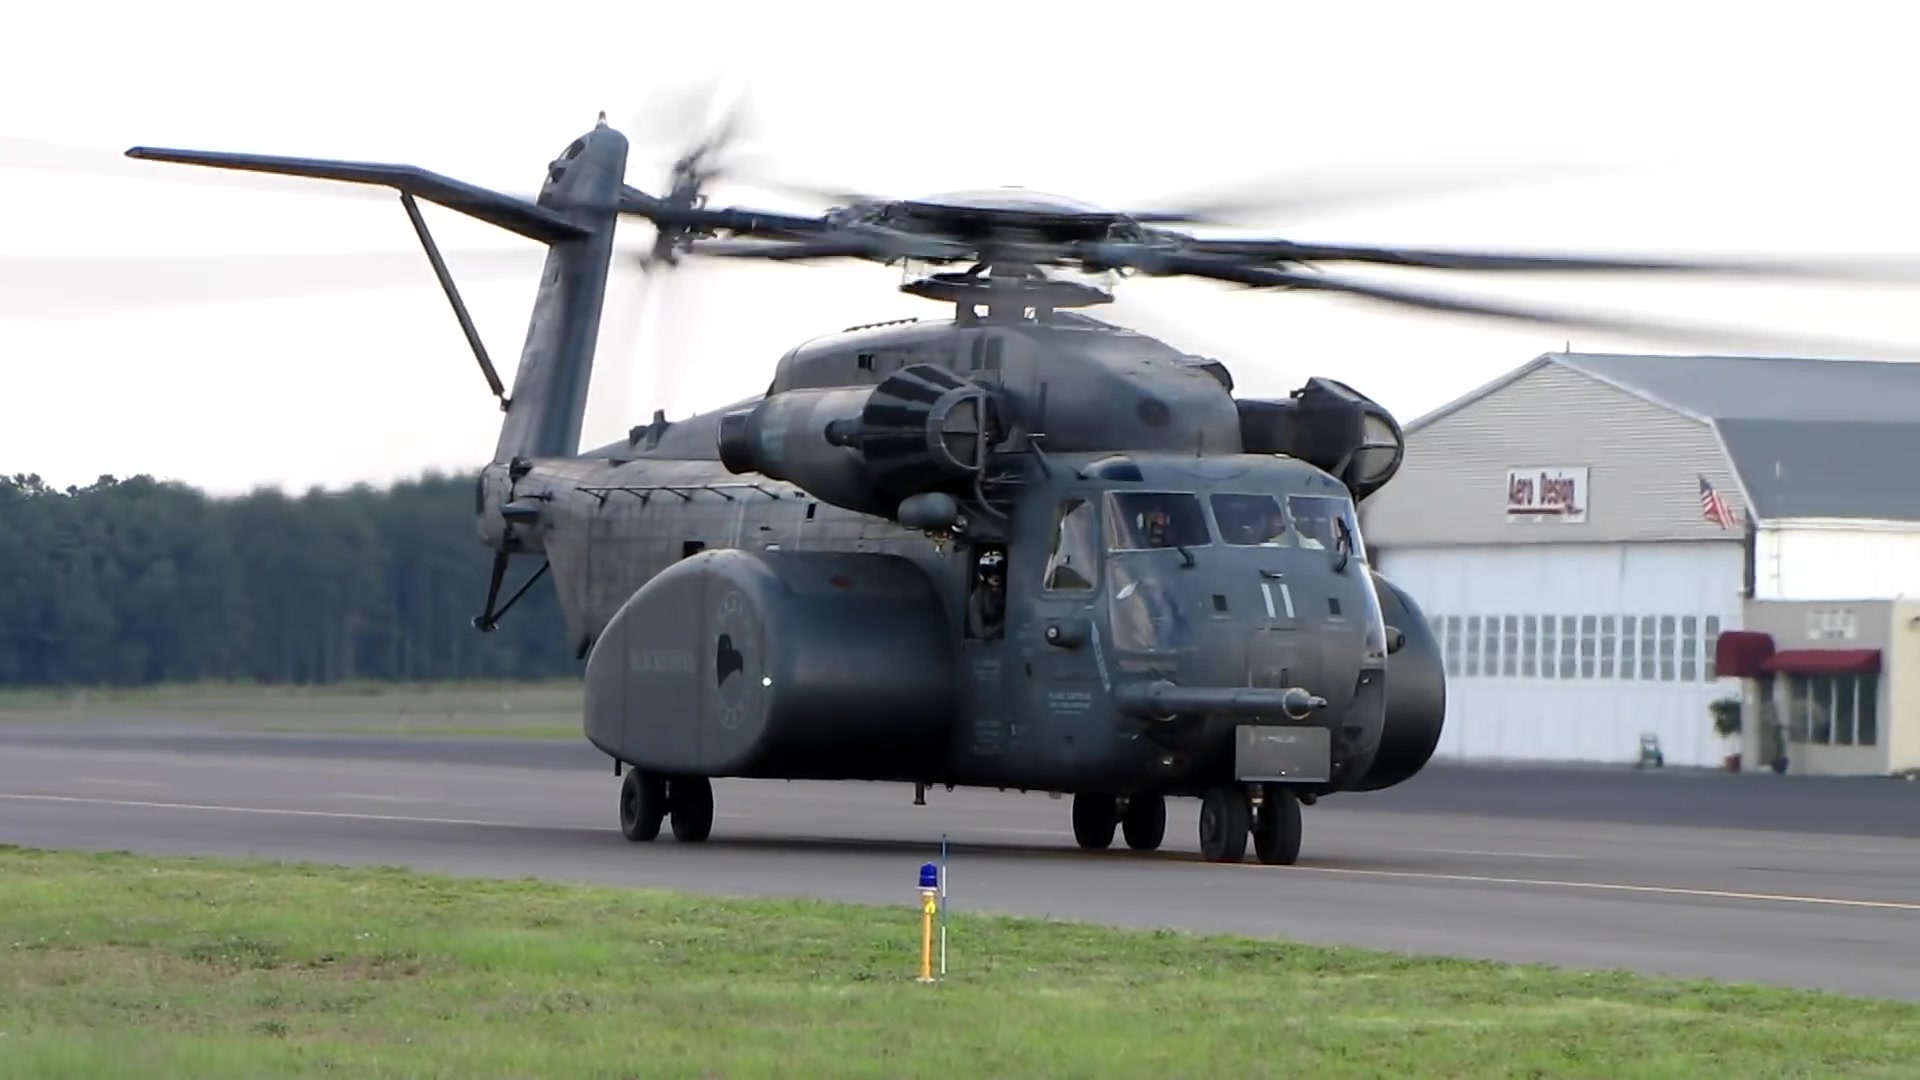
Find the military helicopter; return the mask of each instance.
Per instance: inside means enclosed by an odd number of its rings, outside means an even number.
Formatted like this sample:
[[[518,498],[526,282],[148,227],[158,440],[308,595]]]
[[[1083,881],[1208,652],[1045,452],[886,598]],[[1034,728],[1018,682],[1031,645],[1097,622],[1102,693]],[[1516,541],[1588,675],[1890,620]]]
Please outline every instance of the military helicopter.
[[[702,152],[683,156],[665,197],[625,183],[629,141],[604,116],[551,161],[537,196],[506,195],[407,165],[134,147],[129,158],[383,186],[396,190],[505,418],[474,495],[478,538],[495,553],[479,629],[486,632],[549,568],[584,672],[584,737],[613,760],[620,830],[630,841],[704,841],[712,832],[714,777],[911,782],[917,806],[935,784],[1072,794],[1071,831],[1084,849],[1160,847],[1169,797],[1199,797],[1199,847],[1208,860],[1294,863],[1302,846],[1302,805],[1406,783],[1430,761],[1446,721],[1447,685],[1439,651],[1416,599],[1372,566],[1355,507],[1396,475],[1406,450],[1399,423],[1376,402],[1336,379],[1315,377],[1283,400],[1238,399],[1226,366],[1083,311],[1113,298],[1101,275],[1191,276],[1259,288],[1337,291],[1396,304],[1566,326],[1620,324],[1352,282],[1302,268],[1330,260],[1446,269],[1796,273],[1772,264],[1422,252],[1262,239],[1203,239],[1168,227],[1191,215],[1118,212],[1015,188],[894,200],[863,196],[815,216],[706,205]],[[952,308],[950,317],[862,326],[799,344],[778,359],[764,394],[676,421],[659,412],[610,446],[579,447],[617,224],[624,215],[654,224],[653,264],[692,255],[796,261],[846,258],[929,267],[900,288]],[[417,205],[423,198],[549,246],[511,396],[496,372]],[[545,561],[502,605],[510,561],[525,554]]]

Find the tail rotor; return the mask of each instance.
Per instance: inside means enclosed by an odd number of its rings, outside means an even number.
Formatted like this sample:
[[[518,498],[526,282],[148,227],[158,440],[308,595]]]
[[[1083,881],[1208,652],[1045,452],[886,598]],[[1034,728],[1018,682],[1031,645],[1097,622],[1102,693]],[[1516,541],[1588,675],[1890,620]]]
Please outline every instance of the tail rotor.
[[[673,214],[706,210],[709,186],[734,175],[728,159],[750,127],[743,93],[712,83],[633,116],[629,129],[642,146],[658,138],[658,145],[684,147],[668,164],[666,191],[657,197],[667,220],[655,220],[652,245],[623,261],[639,272],[636,287],[622,306],[621,361],[610,365],[605,410],[620,409],[619,423],[631,423],[630,388],[634,372],[644,368],[650,376],[651,411],[656,421],[663,420],[673,406],[675,365],[661,362],[659,320],[672,311],[669,280],[692,269],[681,257],[692,241],[709,234],[710,230],[672,221]],[[626,428],[629,445],[637,440],[644,427]],[[653,157],[642,150],[636,157]]]

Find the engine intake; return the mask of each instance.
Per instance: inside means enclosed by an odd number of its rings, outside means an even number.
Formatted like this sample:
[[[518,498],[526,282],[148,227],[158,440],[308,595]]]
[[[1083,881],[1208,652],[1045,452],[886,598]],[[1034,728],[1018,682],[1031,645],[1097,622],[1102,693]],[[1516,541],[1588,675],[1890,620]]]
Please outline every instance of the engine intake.
[[[1303,460],[1335,476],[1346,485],[1356,503],[1383,487],[1397,472],[1404,458],[1405,440],[1400,426],[1386,409],[1343,383],[1315,376],[1286,399],[1236,399],[1244,451],[1251,453],[1283,454]]]
[[[963,490],[984,470],[989,450],[1004,434],[995,397],[985,388],[932,365],[910,365],[870,387],[787,390],[770,396],[752,407],[722,416],[718,437],[720,461],[734,474],[751,472],[800,485],[824,501],[855,511],[894,519],[901,500],[916,494]]]

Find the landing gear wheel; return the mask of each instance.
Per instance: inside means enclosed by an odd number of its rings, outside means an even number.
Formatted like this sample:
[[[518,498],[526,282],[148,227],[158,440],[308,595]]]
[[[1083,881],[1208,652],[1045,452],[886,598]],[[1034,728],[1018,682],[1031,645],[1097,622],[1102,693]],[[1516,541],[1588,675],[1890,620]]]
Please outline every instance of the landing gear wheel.
[[[1291,790],[1281,787],[1269,787],[1252,825],[1252,836],[1258,862],[1269,865],[1292,865],[1297,859],[1302,839],[1301,809],[1299,799]]]
[[[677,840],[684,842],[698,842],[706,840],[711,833],[714,805],[710,781],[703,777],[687,777],[671,780],[668,786],[672,833]]]
[[[1245,791],[1237,785],[1222,785],[1207,790],[1203,796],[1198,829],[1201,852],[1206,861],[1220,863],[1238,863],[1244,859],[1251,823],[1250,801]]]
[[[1121,826],[1126,843],[1132,849],[1146,851],[1156,850],[1163,842],[1166,820],[1166,806],[1164,797],[1160,795],[1137,795],[1129,798],[1127,807],[1122,817]]]
[[[629,769],[622,783],[619,798],[619,819],[622,833],[630,842],[648,842],[656,840],[668,808],[667,801],[668,792],[666,782],[656,775],[635,769]]]
[[[1074,795],[1072,810],[1072,822],[1075,839],[1082,848],[1099,850],[1110,847],[1118,820],[1117,801],[1113,795],[1083,794]]]

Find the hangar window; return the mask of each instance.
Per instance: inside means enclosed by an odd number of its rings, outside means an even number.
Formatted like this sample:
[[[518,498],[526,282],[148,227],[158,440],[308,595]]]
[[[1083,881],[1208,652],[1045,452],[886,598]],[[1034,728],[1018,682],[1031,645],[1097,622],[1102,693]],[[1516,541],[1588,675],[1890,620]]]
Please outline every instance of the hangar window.
[[[1572,679],[1576,677],[1576,652],[1578,641],[1578,627],[1576,617],[1569,615],[1560,618],[1559,657],[1558,677],[1562,679]]]
[[[1661,616],[1659,625],[1660,641],[1660,681],[1667,682],[1675,681],[1676,676],[1676,667],[1675,658],[1677,642],[1675,628],[1675,616]]]
[[[1465,676],[1470,677],[1479,676],[1482,644],[1482,617],[1477,614],[1467,617],[1467,640],[1465,648]]]
[[[1718,638],[1720,634],[1720,620],[1718,616],[1707,616],[1704,620],[1704,640],[1703,663],[1705,680],[1711,682],[1717,679],[1716,663],[1715,656]]]
[[[1557,669],[1556,653],[1558,636],[1556,618],[1551,615],[1541,615],[1540,620],[1541,629],[1540,646],[1540,677],[1551,679],[1556,677]]]
[[[1874,673],[1828,675],[1788,675],[1788,738],[1795,744],[1877,746],[1877,714],[1879,675]]]
[[[1599,677],[1608,679],[1615,678],[1615,661],[1617,645],[1616,622],[1615,616],[1607,615],[1600,618],[1600,656]]]
[[[1620,655],[1620,664],[1617,676],[1622,679],[1635,679],[1636,665],[1637,617],[1631,615],[1621,616]]]
[[[1514,677],[1517,672],[1517,655],[1519,647],[1519,618],[1513,615],[1505,615],[1502,620],[1501,674],[1506,677]]]
[[[1685,616],[1680,619],[1680,651],[1679,680],[1692,683],[1697,677],[1698,621],[1697,616]]]
[[[1597,617],[1593,615],[1582,615],[1580,619],[1580,665],[1579,676],[1583,679],[1594,679],[1596,672],[1596,656],[1598,644]]]
[[[1084,592],[1094,589],[1099,547],[1098,526],[1092,504],[1084,498],[1066,498],[1059,503],[1051,549],[1047,563],[1044,588],[1049,591]]]
[[[1537,660],[1539,643],[1539,617],[1534,615],[1523,616],[1523,625],[1521,649],[1521,662],[1520,675],[1525,678],[1533,678],[1539,675]]]
[[[1656,631],[1656,617],[1651,615],[1641,615],[1640,620],[1638,678],[1645,681],[1654,681],[1656,677],[1657,644]]]
[[[1444,648],[1446,671],[1451,676],[1461,676],[1462,668],[1463,637],[1460,616],[1449,614],[1446,618],[1447,629]]]

